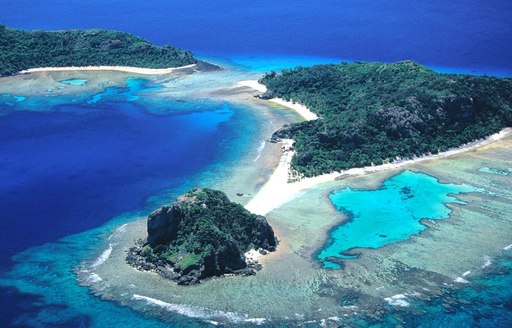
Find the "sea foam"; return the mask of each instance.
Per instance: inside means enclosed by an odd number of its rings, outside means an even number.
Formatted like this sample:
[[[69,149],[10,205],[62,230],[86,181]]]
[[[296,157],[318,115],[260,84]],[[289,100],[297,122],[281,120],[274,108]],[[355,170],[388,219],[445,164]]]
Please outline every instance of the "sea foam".
[[[246,316],[242,316],[233,312],[214,310],[209,310],[205,308],[197,306],[181,304],[175,304],[169,303],[153,298],[141,295],[133,294],[132,298],[135,300],[146,301],[150,305],[159,307],[167,311],[187,316],[188,317],[198,319],[202,319],[208,322],[217,322],[212,319],[221,319],[229,321],[233,323],[253,323],[259,325],[264,323],[268,320],[264,318],[247,318]]]
[[[265,140],[264,142],[263,140],[257,150],[258,151],[258,155],[257,156],[253,161],[255,162],[259,159],[264,148],[266,144]]]
[[[392,295],[394,296],[384,298],[385,301],[392,306],[404,307],[408,307],[410,304],[407,300],[407,298],[405,294],[399,294],[395,295]]]
[[[90,284],[97,283],[103,281],[103,280],[98,274],[94,273],[93,273],[89,275],[85,282],[85,283]]]
[[[491,265],[492,264],[492,260],[490,256],[486,255],[485,257],[484,255],[484,265],[483,263],[482,268],[485,268]]]
[[[103,252],[102,253],[90,267],[91,269],[95,269],[99,266],[106,262],[106,261],[110,256],[112,252],[112,244],[109,244],[109,247]]]

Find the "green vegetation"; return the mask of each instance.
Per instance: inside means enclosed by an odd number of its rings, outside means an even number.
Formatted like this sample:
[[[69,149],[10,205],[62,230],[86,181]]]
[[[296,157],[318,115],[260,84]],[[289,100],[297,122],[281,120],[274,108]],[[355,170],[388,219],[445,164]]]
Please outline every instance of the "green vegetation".
[[[103,30],[75,30],[50,32],[42,31],[27,31],[11,29],[0,24],[0,76],[12,75],[22,70],[38,67],[89,66],[131,66],[149,68],[165,68],[182,66],[190,64],[197,63],[191,52],[181,50],[171,46],[156,46],[138,37],[133,36],[127,33]]]
[[[147,270],[154,270],[183,284],[195,283],[206,277],[228,273],[253,274],[253,268],[248,268],[244,253],[251,249],[263,249],[271,251],[275,250],[276,240],[272,229],[264,217],[252,214],[239,204],[231,202],[223,192],[210,189],[195,189],[182,196],[171,206],[165,206],[151,214],[148,218],[148,235],[147,242],[131,249],[127,258],[127,262],[140,269]],[[163,268],[172,267],[171,274]]]
[[[309,176],[351,168],[394,161],[398,157],[403,159],[446,150],[490,135],[512,124],[512,79],[464,75],[440,74],[413,62],[407,61],[392,64],[374,63],[344,63],[336,65],[322,65],[285,71],[281,74],[269,73],[260,81],[269,88],[262,98],[278,97],[301,103],[317,114],[321,119],[286,126],[275,133],[274,138],[294,138],[297,152],[292,161],[292,166],[298,173]]]

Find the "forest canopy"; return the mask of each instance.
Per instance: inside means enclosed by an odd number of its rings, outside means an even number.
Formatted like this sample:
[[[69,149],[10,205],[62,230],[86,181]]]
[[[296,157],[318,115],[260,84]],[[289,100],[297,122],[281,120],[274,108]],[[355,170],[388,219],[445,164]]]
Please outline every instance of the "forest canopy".
[[[440,74],[412,61],[405,61],[392,64],[376,63],[344,63],[286,70],[279,74],[272,72],[259,80],[269,88],[262,98],[278,97],[303,104],[318,115],[321,119],[286,126],[276,132],[272,138],[293,138],[297,152],[292,161],[292,168],[302,175],[310,176],[357,167],[372,165],[443,151],[489,136],[512,124],[512,79],[468,75]]]
[[[178,49],[168,45],[162,47],[154,45],[143,39],[126,33],[106,30],[78,30],[56,31],[49,32],[40,30],[28,31],[12,29],[0,24],[0,76],[12,75],[26,69],[38,67],[91,66],[129,66],[149,68],[162,68],[177,67],[197,63],[191,52]]]

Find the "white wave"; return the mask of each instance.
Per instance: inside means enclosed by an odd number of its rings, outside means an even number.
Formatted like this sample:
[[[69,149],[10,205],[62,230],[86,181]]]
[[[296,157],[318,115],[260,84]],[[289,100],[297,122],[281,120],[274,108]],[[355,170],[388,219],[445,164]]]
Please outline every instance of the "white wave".
[[[467,271],[462,274],[462,277],[464,277],[468,276],[471,272],[470,270]]]
[[[129,223],[126,223],[122,225],[115,230],[118,232],[124,232],[125,228],[128,224]]]
[[[125,229],[128,224],[129,223],[126,223],[117,228],[113,234],[108,237],[108,240],[110,240],[114,237],[120,234],[122,234],[127,230]]]
[[[218,326],[219,324],[219,322],[211,320],[206,320],[206,322],[215,325],[213,326]]]
[[[250,323],[254,323],[259,325],[268,320],[264,318],[247,318],[232,312],[213,310],[209,310],[205,308],[197,306],[182,304],[173,304],[149,297],[133,294],[132,299],[137,300],[146,301],[150,305],[159,307],[167,311],[187,316],[191,318],[201,319],[213,323],[212,319],[223,319],[235,323],[240,323],[245,322]]]
[[[506,246],[502,249],[505,250],[507,251],[512,249],[512,244]]]
[[[343,306],[343,309],[350,310],[357,310],[358,308],[358,306],[354,305],[350,305],[346,306]]]
[[[394,296],[384,298],[385,301],[392,306],[407,307],[411,304],[407,301],[407,298],[405,294],[398,294],[396,295],[392,295]]]
[[[258,152],[258,154],[257,157],[252,161],[255,162],[259,159],[264,148],[266,144],[266,141],[263,140],[257,150]]]
[[[484,265],[483,263],[482,268],[485,268],[491,265],[492,264],[492,260],[491,257],[486,255],[485,257],[484,255]]]
[[[94,273],[91,273],[87,279],[86,279],[85,283],[90,284],[97,283],[103,281],[103,280],[98,274]]]
[[[457,277],[454,281],[454,282],[459,283],[466,284],[470,283],[470,282],[462,277]]]
[[[261,325],[265,323],[268,320],[265,318],[251,318],[243,320],[248,323],[252,323],[257,325]]]
[[[90,267],[91,269],[95,269],[99,266],[103,264],[110,256],[112,252],[112,244],[109,244],[109,246],[96,260]]]

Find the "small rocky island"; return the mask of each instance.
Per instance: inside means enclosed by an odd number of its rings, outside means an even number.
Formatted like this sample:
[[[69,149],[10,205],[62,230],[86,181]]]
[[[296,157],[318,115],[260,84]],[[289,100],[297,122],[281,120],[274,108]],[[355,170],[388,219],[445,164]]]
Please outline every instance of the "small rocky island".
[[[181,196],[171,206],[164,206],[150,214],[147,221],[148,238],[144,240],[139,240],[137,244],[129,250],[126,259],[128,263],[139,270],[154,271],[169,279],[176,280],[179,285],[186,285],[198,283],[205,278],[227,274],[253,275],[262,266],[244,254],[252,250],[256,250],[262,254],[276,250],[277,241],[272,228],[268,223],[265,217],[252,214],[241,205],[230,201],[223,192],[211,189],[194,189]]]

